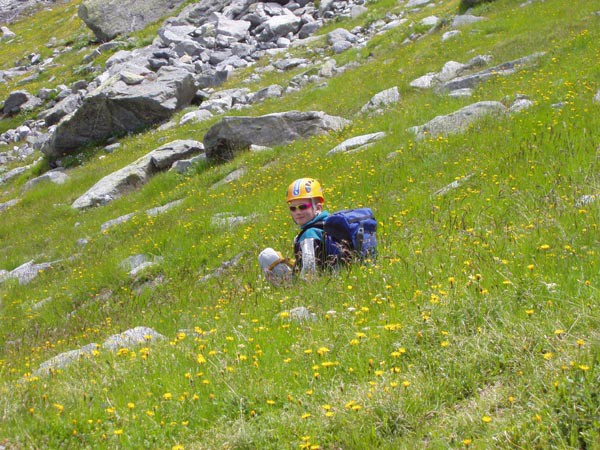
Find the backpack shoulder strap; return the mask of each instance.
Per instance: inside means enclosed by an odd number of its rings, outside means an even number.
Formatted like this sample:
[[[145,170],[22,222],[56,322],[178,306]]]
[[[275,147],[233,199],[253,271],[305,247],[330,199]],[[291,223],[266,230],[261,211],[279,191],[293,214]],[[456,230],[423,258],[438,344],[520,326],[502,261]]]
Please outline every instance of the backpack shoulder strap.
[[[299,243],[301,238],[309,229],[314,228],[320,229],[323,230],[324,228],[324,221],[322,220],[314,223],[310,226],[305,229],[304,229],[299,233],[296,236],[294,240],[294,254],[298,253],[300,248],[300,244]],[[323,232],[323,235],[321,239],[323,251],[325,251],[325,235]]]
[[[324,229],[324,220],[320,220],[312,224],[308,227],[302,230],[296,237],[296,242],[298,242],[303,235],[310,229],[315,228],[322,230]]]

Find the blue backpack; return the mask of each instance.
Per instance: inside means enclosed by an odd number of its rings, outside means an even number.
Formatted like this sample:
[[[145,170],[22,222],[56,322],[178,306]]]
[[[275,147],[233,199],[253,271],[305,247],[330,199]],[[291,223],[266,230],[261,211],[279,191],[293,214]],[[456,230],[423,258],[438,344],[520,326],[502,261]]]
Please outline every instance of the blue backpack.
[[[370,208],[358,208],[339,211],[331,214],[323,221],[317,222],[312,226],[323,229],[323,244],[324,253],[322,261],[324,265],[330,267],[357,261],[374,260],[377,253],[377,241],[376,236],[377,222]]]

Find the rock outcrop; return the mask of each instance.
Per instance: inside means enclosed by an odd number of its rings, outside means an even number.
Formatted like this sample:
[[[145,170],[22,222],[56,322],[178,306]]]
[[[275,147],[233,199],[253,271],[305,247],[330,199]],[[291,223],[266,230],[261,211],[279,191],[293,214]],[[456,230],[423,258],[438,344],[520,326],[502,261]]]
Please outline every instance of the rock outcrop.
[[[506,112],[507,108],[501,103],[496,101],[483,101],[469,105],[450,114],[436,117],[423,125],[411,128],[416,134],[417,139],[423,139],[428,136],[432,137],[462,132],[471,124],[485,116],[492,114],[500,114]]]
[[[3,103],[2,113],[8,115],[19,113],[19,112],[33,109],[41,105],[43,101],[24,90],[17,91],[12,91]]]
[[[98,40],[104,42],[112,39],[119,35],[139,30],[165,16],[182,4],[186,0],[146,0],[142,1],[132,0],[85,0],[79,5],[78,15],[94,33]]]
[[[84,98],[81,107],[61,120],[51,138],[42,146],[42,151],[50,161],[55,161],[89,143],[105,140],[109,137],[141,130],[149,126],[169,119],[174,112],[188,105],[194,97],[196,90],[193,77],[188,71],[174,67],[163,67],[156,74],[148,71],[143,75],[134,75],[122,72],[113,76]]]
[[[74,209],[83,209],[106,204],[121,196],[125,193],[143,185],[155,174],[169,169],[175,161],[187,158],[204,150],[201,142],[190,140],[177,140],[156,149],[127,166],[103,178],[72,204]]]
[[[331,116],[319,111],[300,112],[295,110],[290,112],[277,113],[256,117],[226,117],[221,121],[210,128],[205,135],[203,140],[208,161],[222,162],[231,160],[241,151],[246,150],[252,145],[266,146],[287,144],[299,139],[303,139],[313,136],[341,130],[352,122],[340,117]]]

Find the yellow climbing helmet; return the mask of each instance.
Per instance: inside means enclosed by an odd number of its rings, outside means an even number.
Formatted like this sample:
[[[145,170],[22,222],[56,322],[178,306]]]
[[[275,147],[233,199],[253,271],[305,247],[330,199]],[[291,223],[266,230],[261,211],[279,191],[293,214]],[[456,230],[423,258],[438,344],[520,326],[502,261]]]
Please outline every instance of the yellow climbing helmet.
[[[310,178],[300,178],[290,184],[287,190],[286,200],[288,203],[294,200],[301,199],[315,199],[322,203],[326,202],[325,201],[322,188],[320,183],[316,179]]]

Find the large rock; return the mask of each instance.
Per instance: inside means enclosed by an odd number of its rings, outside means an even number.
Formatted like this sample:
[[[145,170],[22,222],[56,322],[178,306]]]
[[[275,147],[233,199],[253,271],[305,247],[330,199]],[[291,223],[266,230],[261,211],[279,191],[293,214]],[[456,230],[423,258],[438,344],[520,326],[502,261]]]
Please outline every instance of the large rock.
[[[369,134],[358,136],[351,138],[343,142],[327,152],[327,156],[338,153],[356,152],[361,150],[367,148],[372,145],[377,141],[384,138],[387,134],[384,132],[378,132]]]
[[[163,67],[156,74],[152,73],[137,79],[133,85],[131,74],[121,72],[113,76],[84,98],[81,107],[61,120],[51,138],[42,146],[42,151],[52,162],[65,155],[75,153],[80,147],[93,142],[100,142],[112,136],[138,131],[154,124],[162,122],[170,118],[174,112],[188,105],[194,97],[196,90],[193,77],[187,70],[174,67]]]
[[[38,98],[32,95],[28,92],[24,90],[19,90],[11,92],[4,102],[2,112],[7,115],[19,113],[20,111],[27,110],[25,111],[34,109],[42,104],[42,101]]]
[[[32,179],[25,183],[22,189],[24,192],[32,188],[38,184],[44,182],[50,182],[54,184],[60,185],[65,183],[69,178],[67,174],[60,170],[51,170],[40,176]]]
[[[398,89],[395,85],[394,87],[387,89],[376,94],[370,99],[370,101],[361,108],[360,113],[364,113],[383,112],[383,110],[391,105],[400,101],[400,94]]]
[[[257,27],[254,31],[256,34],[258,40],[263,42],[275,40],[279,37],[287,36],[290,33],[296,33],[299,29],[302,23],[301,19],[293,14],[285,14],[270,18]]]
[[[124,348],[130,349],[138,345],[146,345],[151,341],[157,341],[164,340],[165,336],[148,327],[143,326],[139,326],[128,330],[122,333],[113,335],[106,339],[102,345],[102,348],[114,351]]]
[[[84,0],[79,7],[78,15],[93,32],[100,41],[108,41],[120,34],[124,34],[142,29],[147,25],[167,15],[186,0],[146,0],[142,1],[130,0]]]
[[[248,34],[251,24],[250,22],[242,20],[232,20],[221,14],[216,13],[211,16],[210,20],[212,20],[215,26],[215,31],[217,35],[224,36],[230,39],[231,43],[238,42],[245,38]]]
[[[227,117],[210,128],[205,135],[203,140],[208,160],[220,162],[233,159],[238,152],[248,149],[252,145],[270,146],[287,144],[296,140],[340,130],[352,122],[340,117],[328,115],[320,111],[301,112],[297,111],[288,111],[290,112],[277,113],[256,117]]]
[[[418,126],[412,128],[418,139],[422,139],[428,136],[432,137],[457,133],[464,131],[469,125],[487,115],[504,113],[507,109],[502,103],[495,101],[484,101],[472,104],[458,110],[448,115],[438,116],[433,119],[424,125]]]
[[[83,209],[106,204],[128,192],[145,184],[156,173],[167,170],[178,160],[185,159],[202,151],[202,143],[191,140],[177,140],[156,149],[123,168],[106,176],[99,181],[73,203],[72,207],[76,209]]]

